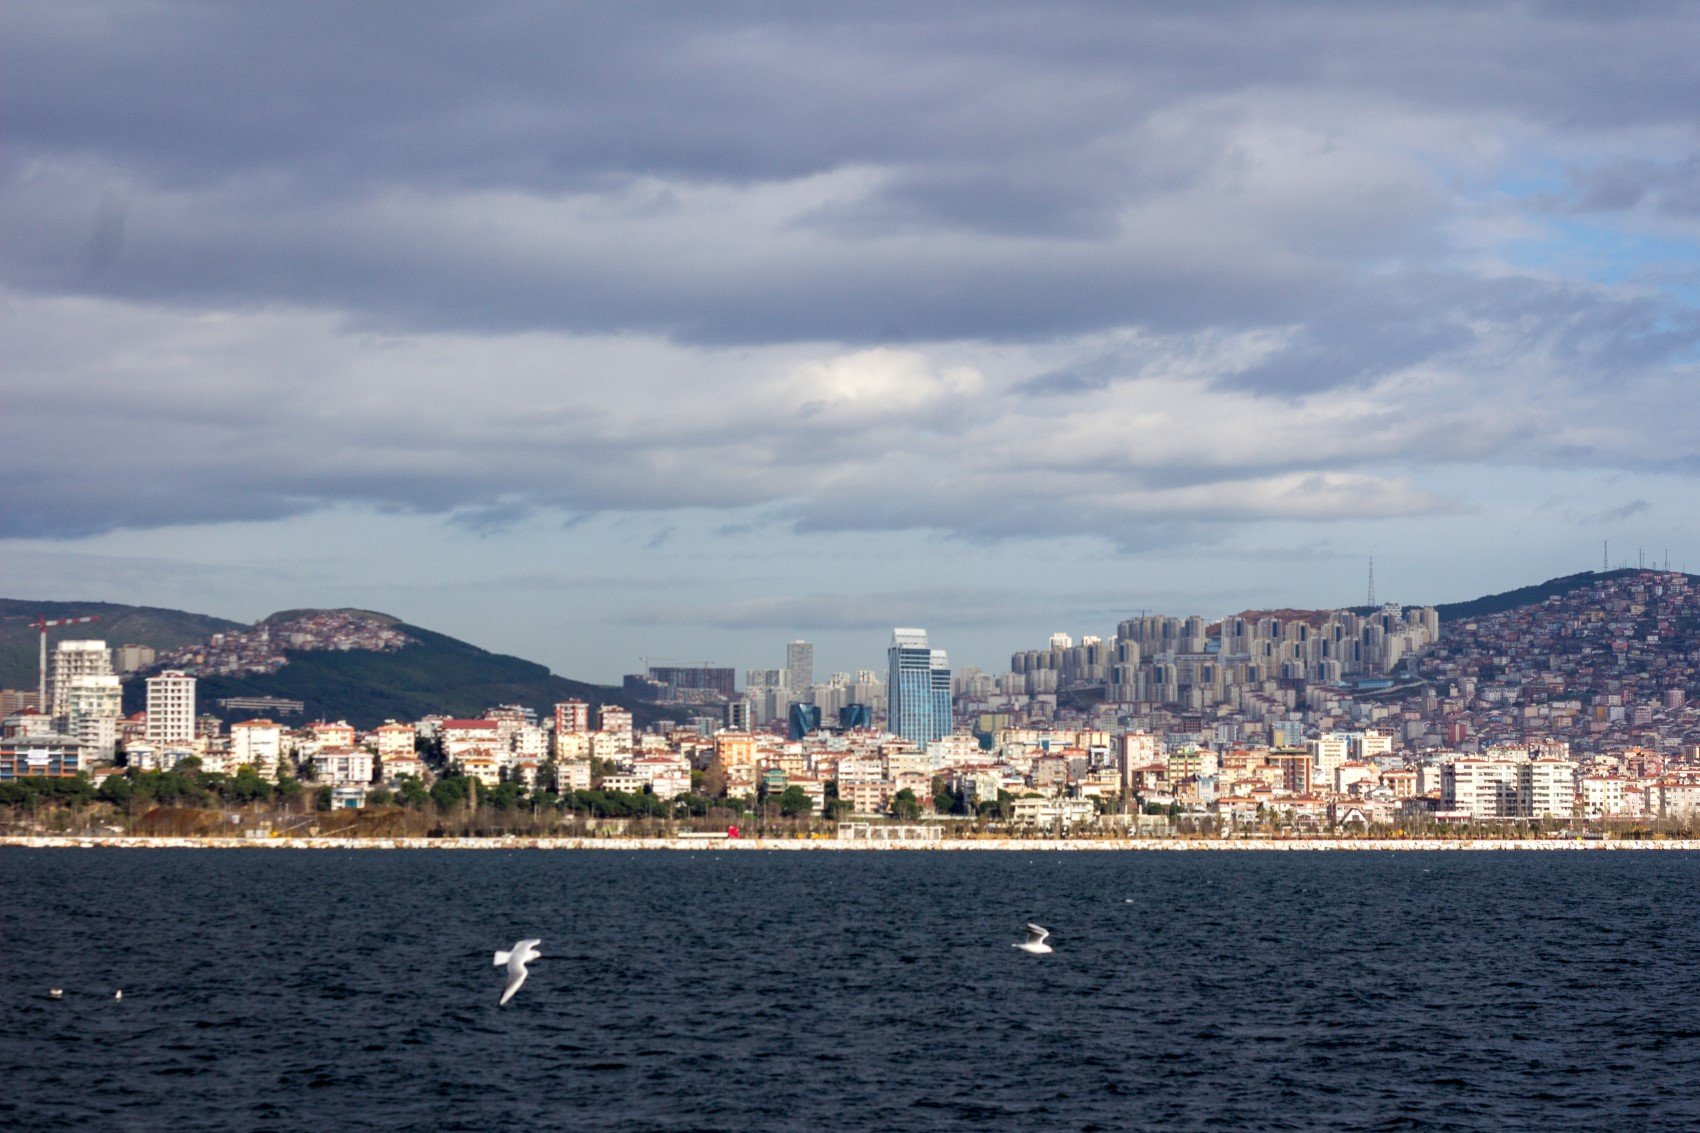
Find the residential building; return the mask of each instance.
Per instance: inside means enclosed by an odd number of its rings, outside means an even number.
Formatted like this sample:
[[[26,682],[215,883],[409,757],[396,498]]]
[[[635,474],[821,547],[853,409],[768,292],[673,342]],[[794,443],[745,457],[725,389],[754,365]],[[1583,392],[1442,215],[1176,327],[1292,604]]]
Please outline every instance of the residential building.
[[[195,740],[196,730],[195,697],[196,679],[176,670],[169,670],[146,680],[147,725],[146,737],[149,742],[159,745],[188,744]]]
[[[230,728],[229,761],[233,767],[250,766],[264,779],[276,780],[282,759],[283,726],[266,718],[233,723]]]
[[[362,748],[347,747],[343,748],[324,748],[315,755],[313,763],[315,779],[322,783],[340,785],[369,784],[374,778],[374,754]]]
[[[590,731],[590,704],[577,698],[555,704],[555,728],[557,735],[585,733]]]
[[[377,755],[387,769],[391,760],[403,757],[412,757],[416,751],[416,730],[412,725],[390,721],[374,730],[373,737]]]
[[[110,652],[103,640],[65,640],[57,643],[52,657],[51,714],[56,720],[63,722],[68,715],[70,691],[75,681],[82,677],[113,676]]]
[[[81,745],[77,737],[57,734],[11,735],[0,740],[0,781],[29,777],[74,777],[85,768]]]

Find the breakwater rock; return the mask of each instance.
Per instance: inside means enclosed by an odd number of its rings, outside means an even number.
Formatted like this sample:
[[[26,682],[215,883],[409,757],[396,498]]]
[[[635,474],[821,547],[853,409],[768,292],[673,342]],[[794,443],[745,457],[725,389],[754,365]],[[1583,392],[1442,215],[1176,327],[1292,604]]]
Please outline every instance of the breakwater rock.
[[[710,841],[694,838],[646,837],[476,837],[398,838],[279,837],[261,838],[104,836],[0,836],[0,845],[33,848],[132,849],[349,850],[593,850],[778,851],[1019,852],[1144,851],[1148,852],[1341,851],[1700,851],[1700,839],[1618,840],[1551,839],[1193,838],[1076,838],[1066,839],[973,837],[913,843],[809,838],[744,838]]]

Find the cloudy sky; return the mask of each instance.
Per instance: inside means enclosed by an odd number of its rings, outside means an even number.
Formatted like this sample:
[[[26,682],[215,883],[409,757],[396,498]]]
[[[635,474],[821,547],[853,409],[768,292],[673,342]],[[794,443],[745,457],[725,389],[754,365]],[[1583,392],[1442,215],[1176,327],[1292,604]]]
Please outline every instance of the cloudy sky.
[[[1700,569],[1700,5],[1656,2],[1318,3],[602,4],[367,2],[355,5],[11,0],[0,14],[0,420],[0,593],[176,606],[248,620],[291,605],[366,605],[588,678],[615,678],[647,656],[778,667],[789,637],[815,639],[821,669],[879,665],[892,624],[924,625],[960,664],[996,668],[1056,630],[1101,634],[1138,609],[1217,615],[1251,606],[1361,603],[1372,553],[1380,599],[1451,601],[1600,565],[1602,554]]]

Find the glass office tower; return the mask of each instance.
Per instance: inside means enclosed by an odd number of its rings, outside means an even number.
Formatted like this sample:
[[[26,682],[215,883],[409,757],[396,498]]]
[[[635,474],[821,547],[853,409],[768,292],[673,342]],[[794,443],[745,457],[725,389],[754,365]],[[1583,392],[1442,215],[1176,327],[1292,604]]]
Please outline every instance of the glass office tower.
[[[927,744],[952,733],[951,677],[948,659],[944,650],[930,648],[925,629],[896,628],[888,651],[889,667],[887,690],[889,731],[911,741],[924,750]]]

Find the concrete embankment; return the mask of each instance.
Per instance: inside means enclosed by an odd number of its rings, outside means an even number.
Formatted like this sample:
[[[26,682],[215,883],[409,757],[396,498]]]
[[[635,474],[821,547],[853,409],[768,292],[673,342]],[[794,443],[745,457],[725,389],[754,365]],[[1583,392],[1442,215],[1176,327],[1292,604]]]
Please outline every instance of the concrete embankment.
[[[326,837],[228,838],[95,836],[0,836],[0,845],[34,848],[400,850],[653,850],[722,851],[1144,851],[1167,852],[1210,851],[1687,851],[1700,850],[1700,840],[1377,839],[1329,838],[1281,839],[1201,839],[1179,838],[1114,839],[1034,839],[968,838],[929,842],[842,841],[835,839],[742,838],[719,841],[670,838],[578,838],[491,837],[471,838],[342,838]]]

